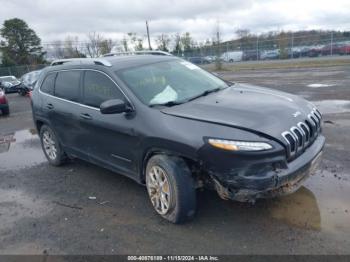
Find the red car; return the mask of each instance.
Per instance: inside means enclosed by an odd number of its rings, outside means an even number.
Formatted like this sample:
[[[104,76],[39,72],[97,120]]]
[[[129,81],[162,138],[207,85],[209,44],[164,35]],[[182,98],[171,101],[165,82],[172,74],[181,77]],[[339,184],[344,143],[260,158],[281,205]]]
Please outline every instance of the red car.
[[[340,48],[340,54],[343,55],[350,55],[350,44],[346,45],[345,45]]]
[[[6,97],[5,93],[0,87],[0,110],[1,110],[3,115],[9,115],[9,106],[8,101]]]

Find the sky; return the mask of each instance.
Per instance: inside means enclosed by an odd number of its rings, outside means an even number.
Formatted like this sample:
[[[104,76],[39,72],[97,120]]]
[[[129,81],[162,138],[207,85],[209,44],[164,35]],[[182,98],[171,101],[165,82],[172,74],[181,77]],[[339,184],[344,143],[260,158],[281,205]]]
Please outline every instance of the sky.
[[[331,1],[319,0],[204,0],[197,1],[185,0],[146,0],[142,1],[130,0],[35,0],[28,1],[24,0],[0,0],[0,23],[7,19],[17,17],[26,21],[30,27],[36,31],[43,44],[58,40],[63,40],[68,36],[78,36],[80,40],[85,40],[88,33],[95,31],[101,33],[105,38],[120,39],[128,32],[134,32],[142,37],[146,35],[145,20],[149,21],[151,37],[155,38],[162,33],[172,35],[176,33],[190,32],[196,40],[201,41],[213,37],[217,23],[219,23],[223,40],[235,39],[235,30],[242,29],[248,29],[254,33],[259,33],[278,30],[329,29],[342,30],[350,30],[350,0],[335,0]]]

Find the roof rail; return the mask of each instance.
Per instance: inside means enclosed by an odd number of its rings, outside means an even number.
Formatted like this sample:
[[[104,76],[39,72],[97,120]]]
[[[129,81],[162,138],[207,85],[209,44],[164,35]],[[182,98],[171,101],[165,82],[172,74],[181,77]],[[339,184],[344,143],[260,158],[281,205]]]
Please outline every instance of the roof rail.
[[[168,52],[157,50],[151,51],[153,50],[146,50],[144,51],[134,51],[120,52],[116,52],[108,53],[104,55],[103,56],[103,57],[118,56],[136,55],[160,55],[167,56],[171,56],[173,55]]]
[[[106,66],[108,66],[109,67],[113,65],[108,61],[102,58],[71,58],[67,59],[59,59],[55,60],[49,65],[54,66],[65,64],[67,63],[78,64],[92,64]]]

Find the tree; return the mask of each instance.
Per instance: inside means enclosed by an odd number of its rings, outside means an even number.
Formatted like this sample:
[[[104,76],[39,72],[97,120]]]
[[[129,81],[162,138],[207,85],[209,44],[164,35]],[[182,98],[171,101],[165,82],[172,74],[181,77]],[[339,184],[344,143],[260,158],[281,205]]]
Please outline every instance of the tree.
[[[78,50],[78,46],[77,44],[79,41],[77,36],[73,37],[69,36],[67,36],[64,42],[64,58],[77,58],[86,57],[85,55]]]
[[[179,56],[181,53],[182,55],[182,49],[181,38],[179,33],[177,33],[173,36],[174,40],[174,48],[173,53]]]
[[[192,50],[193,45],[193,41],[191,36],[189,32],[187,32],[183,34],[180,39],[183,49],[184,52],[188,52]]]
[[[98,57],[100,56],[111,52],[114,46],[114,42],[110,39],[105,39],[102,34],[100,34],[96,32],[91,32],[87,35],[88,40],[85,45],[86,51],[89,57]]]
[[[0,34],[4,40],[0,44],[3,55],[3,65],[24,65],[42,63],[44,62],[44,58],[45,52],[43,52],[41,44],[41,39],[36,35],[35,31],[28,27],[27,23],[23,20],[16,18],[12,18],[14,19],[4,20],[3,26],[0,30]]]
[[[160,34],[162,35],[158,36],[157,41],[156,39],[158,49],[162,51],[164,51],[168,52],[169,50],[169,46],[170,40],[169,36],[165,34]]]
[[[212,41],[216,43],[217,47],[216,46],[216,51],[215,66],[216,70],[221,70],[222,68],[222,62],[220,57],[221,53],[221,30],[219,21],[217,21],[217,23],[215,27],[215,41]]]

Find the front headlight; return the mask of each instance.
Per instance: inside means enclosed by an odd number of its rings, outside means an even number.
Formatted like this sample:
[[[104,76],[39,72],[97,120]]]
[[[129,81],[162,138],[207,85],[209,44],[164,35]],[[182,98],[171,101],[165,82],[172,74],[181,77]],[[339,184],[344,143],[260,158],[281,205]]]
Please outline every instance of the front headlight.
[[[214,147],[226,150],[235,151],[260,151],[272,149],[272,147],[270,144],[263,142],[259,142],[239,141],[228,140],[216,139],[209,139],[208,141],[210,145],[214,146]]]

